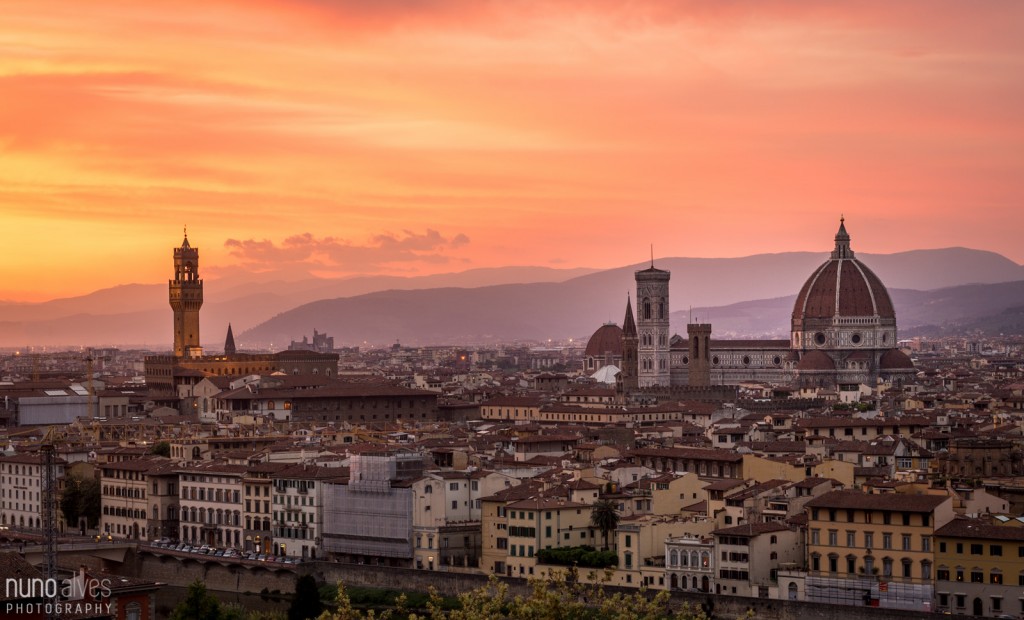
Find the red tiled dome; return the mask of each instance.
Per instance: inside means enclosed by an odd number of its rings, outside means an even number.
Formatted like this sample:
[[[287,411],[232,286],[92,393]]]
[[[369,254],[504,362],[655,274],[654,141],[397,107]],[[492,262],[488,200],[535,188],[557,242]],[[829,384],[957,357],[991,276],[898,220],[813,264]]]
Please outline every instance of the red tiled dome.
[[[611,323],[602,326],[592,335],[588,342],[584,355],[586,357],[603,357],[609,353],[615,356],[622,356],[622,342],[623,330],[618,326]]]
[[[836,367],[834,361],[825,352],[814,350],[803,355],[796,368],[801,371],[835,371]]]
[[[797,321],[805,319],[830,319],[835,316],[850,317],[870,317],[877,316],[882,319],[895,319],[894,307],[885,286],[877,276],[855,257],[849,246],[849,236],[846,232],[845,225],[841,224],[839,232],[836,236],[836,248],[830,259],[818,268],[805,283],[797,297],[793,312],[793,319]]]
[[[898,349],[890,349],[881,356],[879,366],[881,370],[911,370],[915,369],[913,362],[904,352]]]

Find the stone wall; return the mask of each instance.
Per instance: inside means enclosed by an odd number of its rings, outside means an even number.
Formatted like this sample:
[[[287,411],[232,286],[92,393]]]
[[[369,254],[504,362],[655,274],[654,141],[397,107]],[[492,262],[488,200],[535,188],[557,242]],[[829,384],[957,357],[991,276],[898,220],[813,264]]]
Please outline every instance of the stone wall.
[[[365,565],[313,562],[291,567],[253,568],[187,559],[141,553],[134,561],[125,565],[133,567],[133,576],[144,577],[172,585],[187,586],[198,578],[211,590],[258,593],[263,590],[291,593],[298,574],[312,574],[319,582],[334,583],[340,582],[353,586],[426,592],[433,588],[443,595],[454,596],[486,584],[489,576],[480,574],[432,571]],[[799,601],[764,599],[676,592],[672,597],[672,605],[679,608],[685,603],[693,607],[701,607],[715,618],[728,619],[743,618],[750,610],[756,620],[920,620],[935,618],[931,613],[862,607],[829,605]],[[527,579],[506,578],[510,595],[528,595],[530,591]],[[632,593],[632,589],[608,587],[609,591]]]

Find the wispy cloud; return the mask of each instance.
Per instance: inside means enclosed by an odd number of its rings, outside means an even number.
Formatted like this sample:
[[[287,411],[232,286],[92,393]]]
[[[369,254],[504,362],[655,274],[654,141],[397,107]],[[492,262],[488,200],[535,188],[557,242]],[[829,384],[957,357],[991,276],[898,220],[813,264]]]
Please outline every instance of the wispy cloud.
[[[330,237],[319,238],[308,232],[288,237],[279,242],[266,239],[228,239],[224,245],[230,256],[238,262],[238,266],[248,271],[259,272],[275,271],[290,272],[300,271],[323,276],[330,275],[335,276],[372,273],[391,268],[408,271],[428,265],[447,264],[462,257],[453,256],[450,251],[465,247],[471,240],[462,232],[448,238],[432,228],[422,233],[405,230],[399,234],[389,233],[375,235],[369,242],[361,244],[353,241]]]

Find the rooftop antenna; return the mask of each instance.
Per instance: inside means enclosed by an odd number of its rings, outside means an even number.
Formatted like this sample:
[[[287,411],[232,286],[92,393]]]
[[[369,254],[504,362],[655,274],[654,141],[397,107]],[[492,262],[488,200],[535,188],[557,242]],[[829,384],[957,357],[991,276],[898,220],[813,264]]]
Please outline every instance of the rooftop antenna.
[[[689,323],[693,324],[693,318],[692,305],[690,305],[689,308]]]
[[[651,245],[651,267],[653,270],[654,266],[654,261],[653,246],[653,242]]]

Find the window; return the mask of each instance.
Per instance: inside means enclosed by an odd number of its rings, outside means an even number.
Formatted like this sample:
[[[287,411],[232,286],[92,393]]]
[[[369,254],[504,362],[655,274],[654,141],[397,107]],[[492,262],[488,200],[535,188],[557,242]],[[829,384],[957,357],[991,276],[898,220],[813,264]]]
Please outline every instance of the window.
[[[989,552],[991,556],[1002,556],[1002,545],[990,545]]]
[[[847,531],[846,536],[846,547],[856,547],[856,532],[852,531]]]
[[[811,558],[812,570],[816,572],[820,571],[820,554],[813,554]]]
[[[911,550],[911,534],[902,534],[902,550],[907,551]]]
[[[838,571],[838,557],[834,555],[830,555],[828,558],[828,568],[829,572],[834,573]]]
[[[1001,585],[1003,582],[1001,571],[997,569],[993,569],[990,573],[990,584]]]
[[[852,574],[856,572],[856,556],[847,556],[846,561],[846,565],[847,573]]]
[[[873,548],[873,532],[864,532],[864,545],[867,550]]]
[[[970,544],[970,555],[983,555],[983,544]]]
[[[976,568],[972,570],[970,576],[971,583],[984,583],[984,572],[980,569]]]
[[[820,530],[816,529],[811,529],[811,545],[820,545]]]
[[[892,533],[883,533],[882,545],[883,549],[892,549]]]
[[[921,545],[922,551],[929,552],[931,551],[931,540],[930,536],[921,536]]]
[[[835,530],[829,530],[828,535],[828,544],[831,546],[838,546],[838,532]]]

